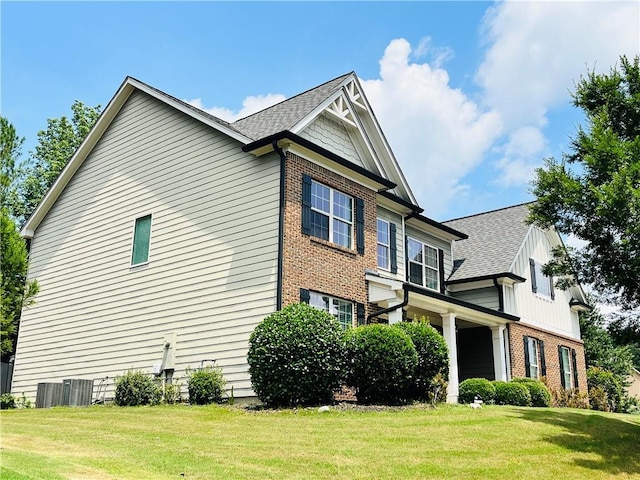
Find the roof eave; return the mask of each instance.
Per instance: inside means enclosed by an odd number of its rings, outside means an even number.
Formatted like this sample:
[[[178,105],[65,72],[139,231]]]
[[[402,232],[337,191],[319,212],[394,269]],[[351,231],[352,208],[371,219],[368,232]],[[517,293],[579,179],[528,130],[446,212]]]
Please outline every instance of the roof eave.
[[[406,220],[414,219],[420,222],[428,225],[442,232],[445,232],[450,239],[455,240],[460,240],[469,239],[468,235],[450,227],[442,223],[436,221],[421,214],[417,212],[413,212],[408,216]]]
[[[508,283],[522,283],[527,282],[525,278],[515,274],[511,272],[504,272],[502,273],[490,274],[478,276],[449,280],[444,283],[447,285],[453,285],[488,280],[494,280],[507,279],[511,281]]]

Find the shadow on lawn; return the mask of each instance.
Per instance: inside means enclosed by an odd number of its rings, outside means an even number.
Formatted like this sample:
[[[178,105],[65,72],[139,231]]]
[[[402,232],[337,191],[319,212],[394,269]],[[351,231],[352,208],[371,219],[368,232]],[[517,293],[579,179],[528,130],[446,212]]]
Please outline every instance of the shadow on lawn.
[[[640,474],[640,425],[627,420],[623,417],[617,418],[603,415],[593,412],[576,413],[570,410],[556,411],[529,409],[516,409],[523,419],[535,422],[542,422],[565,428],[566,432],[545,436],[545,440],[575,452],[594,453],[600,456],[600,460],[582,459],[576,459],[575,463],[582,467],[607,472],[613,474]]]

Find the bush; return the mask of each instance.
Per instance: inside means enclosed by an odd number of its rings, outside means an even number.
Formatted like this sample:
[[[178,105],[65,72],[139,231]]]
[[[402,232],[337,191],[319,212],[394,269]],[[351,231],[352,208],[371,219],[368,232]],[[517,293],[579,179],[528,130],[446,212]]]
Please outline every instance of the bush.
[[[532,400],[529,390],[525,384],[517,382],[494,381],[493,384],[495,388],[495,403],[501,405],[531,406]]]
[[[196,371],[188,373],[188,386],[189,400],[190,404],[203,405],[214,403],[223,403],[224,387],[226,383],[220,368],[212,367],[206,367]]]
[[[408,335],[411,339],[418,355],[418,362],[414,376],[414,384],[411,390],[411,397],[416,400],[428,400],[430,385],[435,376],[439,374],[443,376],[442,380],[447,381],[449,364],[448,353],[448,349],[445,340],[439,332],[425,321],[415,321],[413,322],[405,322],[394,325],[394,328],[398,328]]]
[[[411,390],[414,384],[414,375],[418,362],[418,355],[410,337],[400,329],[385,324],[372,324],[355,328],[346,332],[348,356],[350,361],[349,380],[350,385],[355,387],[358,402],[368,404],[376,403],[385,404],[398,404],[405,403],[411,399]]]
[[[162,399],[164,403],[171,405],[180,403],[182,401],[181,392],[182,383],[166,383],[164,386],[164,390]]]
[[[587,370],[587,381],[589,391],[597,387],[603,388],[607,395],[608,410],[614,412],[621,412],[621,409],[625,393],[623,389],[622,380],[618,375],[598,367],[589,367]],[[600,405],[591,404],[591,408],[598,409],[595,407],[603,407]]]
[[[118,378],[116,382],[115,397],[115,404],[118,406],[133,406],[155,404],[159,403],[162,396],[161,390],[154,380],[148,375],[140,371],[128,371],[126,374]]]
[[[589,409],[589,399],[586,393],[582,393],[577,389],[561,389],[552,391],[552,406],[557,407],[563,407],[585,409]]]
[[[334,317],[327,312],[312,307],[306,304],[291,304],[280,311],[268,316],[256,327],[249,340],[248,361],[252,387],[262,402],[271,406],[315,405],[331,402],[333,398],[333,390],[339,387],[343,378],[345,363],[345,348],[342,328]]]
[[[16,403],[16,398],[10,393],[5,393],[0,396],[0,409],[4,410],[7,409],[13,409],[17,408]]]
[[[536,407],[549,407],[551,403],[551,393],[548,387],[544,383],[539,380],[531,378],[515,378],[511,381],[525,385],[529,391],[531,398],[531,406]]]
[[[458,401],[460,403],[472,403],[477,398],[485,403],[492,403],[495,397],[495,388],[491,381],[484,378],[469,378],[460,383]]]
[[[601,411],[609,411],[608,396],[606,392],[600,385],[596,387],[592,387],[589,391],[589,402],[591,409]]]

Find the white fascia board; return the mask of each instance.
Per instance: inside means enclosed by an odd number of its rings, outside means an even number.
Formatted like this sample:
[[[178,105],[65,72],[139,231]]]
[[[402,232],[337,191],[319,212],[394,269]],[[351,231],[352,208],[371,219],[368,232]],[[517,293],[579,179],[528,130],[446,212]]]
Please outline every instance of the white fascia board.
[[[518,249],[515,256],[513,258],[508,271],[515,274],[514,269],[515,265],[520,255],[521,255],[525,245],[534,227],[533,225],[530,225],[519,248]]]

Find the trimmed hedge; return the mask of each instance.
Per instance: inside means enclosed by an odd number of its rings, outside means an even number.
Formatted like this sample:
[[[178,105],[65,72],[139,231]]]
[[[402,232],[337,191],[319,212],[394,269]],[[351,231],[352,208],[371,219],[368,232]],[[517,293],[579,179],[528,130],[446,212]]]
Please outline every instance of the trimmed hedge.
[[[617,412],[622,412],[622,404],[624,400],[625,394],[620,377],[609,371],[598,367],[592,366],[587,369],[587,380],[589,393],[590,391],[599,388],[606,393],[606,407],[608,411]],[[596,400],[591,402],[591,408],[601,410],[605,407]]]
[[[372,324],[351,329],[346,332],[348,357],[351,363],[348,379],[350,385],[355,387],[359,403],[371,404],[375,403],[386,404],[400,404],[408,402],[411,398],[411,388],[413,387],[415,370],[418,364],[418,355],[415,347],[410,337],[399,328],[382,324]]]
[[[514,382],[494,381],[493,383],[495,390],[495,403],[499,405],[531,406],[531,396],[527,387],[524,383]]]
[[[460,403],[472,403],[477,398],[481,400],[485,403],[492,403],[494,400],[496,392],[492,382],[484,378],[469,378],[460,383],[458,401]]]
[[[511,381],[525,385],[529,391],[531,398],[531,406],[536,407],[549,407],[551,404],[551,393],[548,387],[544,383],[539,380],[531,378],[515,378]]]
[[[396,323],[393,327],[401,330],[408,335],[411,339],[418,355],[418,362],[414,376],[414,382],[410,394],[412,399],[419,400],[428,400],[432,382],[435,376],[439,374],[442,375],[442,381],[447,381],[449,372],[448,349],[445,340],[439,332],[428,323],[424,321]]]
[[[189,372],[188,381],[189,402],[192,404],[203,405],[214,403],[223,403],[224,387],[226,383],[220,368],[211,367],[207,367],[190,373]]]
[[[154,405],[160,402],[162,395],[161,388],[155,383],[154,379],[140,371],[128,371],[126,374],[118,378],[116,382],[115,395],[114,401],[117,406],[125,406]]]
[[[262,402],[270,406],[316,405],[333,401],[333,390],[340,386],[346,361],[344,339],[342,329],[336,319],[328,313],[303,303],[289,305],[264,319],[254,330],[249,339],[248,361],[252,387]]]

